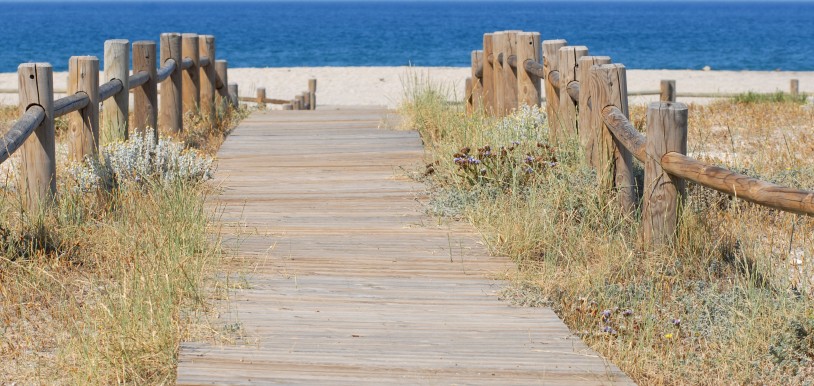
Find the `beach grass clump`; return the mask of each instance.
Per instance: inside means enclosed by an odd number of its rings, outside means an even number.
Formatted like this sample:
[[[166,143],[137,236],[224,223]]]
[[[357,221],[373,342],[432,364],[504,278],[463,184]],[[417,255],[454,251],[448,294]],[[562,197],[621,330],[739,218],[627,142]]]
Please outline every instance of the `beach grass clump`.
[[[0,334],[0,379],[27,384],[173,384],[180,341],[192,338],[217,338],[219,331],[208,326],[208,289],[213,284],[215,273],[223,263],[218,237],[211,234],[213,215],[203,204],[213,188],[204,182],[212,175],[213,157],[185,145],[182,138],[162,138],[157,142],[149,135],[134,135],[127,141],[102,147],[99,159],[71,165],[58,143],[58,197],[37,213],[24,212],[17,186],[18,156],[3,163],[4,176],[0,188],[0,320],[4,322]],[[17,117],[17,109],[0,109],[2,131]],[[217,138],[228,132],[227,123],[219,122],[224,132],[210,137]],[[242,113],[233,113],[232,126]]]
[[[814,258],[814,220],[746,203],[691,183],[679,217],[679,230],[673,243],[659,250],[643,244],[637,216],[621,212],[615,195],[597,190],[596,173],[586,165],[577,143],[549,144],[545,117],[538,110],[525,108],[503,119],[465,114],[459,106],[427,103],[419,93],[419,104],[408,94],[403,110],[406,125],[418,127],[427,148],[428,168],[424,175],[431,192],[430,213],[466,219],[476,226],[492,252],[512,257],[520,268],[501,296],[517,305],[552,307],[575,333],[642,384],[803,384],[814,375]],[[724,101],[705,106],[690,105],[690,153],[695,157],[776,182],[803,188],[814,187],[813,149],[808,139],[814,128],[811,110],[797,104],[781,103],[744,104]],[[523,178],[523,164],[508,155],[543,157],[547,166],[534,171],[533,178]],[[632,122],[644,122],[645,107],[634,106],[631,110]],[[536,121],[527,141],[517,132],[526,132],[521,122]],[[428,83],[424,86],[436,101],[439,88]],[[438,122],[427,122],[428,117],[437,117]]]
[[[793,95],[789,93],[778,91],[771,93],[760,93],[749,91],[751,92],[742,93],[734,96],[731,100],[735,103],[749,104],[758,103],[788,103],[805,104],[807,101],[807,95],[803,94]]]

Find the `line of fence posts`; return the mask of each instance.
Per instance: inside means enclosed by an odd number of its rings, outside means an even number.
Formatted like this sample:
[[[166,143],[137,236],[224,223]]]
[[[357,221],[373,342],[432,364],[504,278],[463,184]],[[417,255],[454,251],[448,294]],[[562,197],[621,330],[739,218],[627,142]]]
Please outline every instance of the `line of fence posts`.
[[[256,88],[254,97],[238,97],[239,101],[253,102],[261,109],[266,108],[267,104],[272,104],[281,105],[282,110],[316,110],[317,106],[316,97],[317,79],[308,79],[308,90],[296,95],[290,100],[277,99],[273,98],[267,98],[266,87],[258,87]],[[234,95],[237,95],[236,90]]]
[[[678,207],[684,195],[685,179],[758,204],[796,213],[814,215],[814,192],[782,187],[699,162],[686,156],[688,115],[687,105],[676,101],[676,81],[662,80],[658,91],[637,93],[637,95],[659,95],[660,101],[648,104],[646,136],[642,136],[629,121],[626,70],[625,65],[612,63],[608,56],[589,56],[586,46],[568,46],[565,40],[544,40],[541,46],[539,32],[499,31],[483,34],[483,49],[471,52],[471,77],[466,80],[466,112],[505,116],[522,105],[541,106],[541,88],[545,88],[545,106],[549,123],[549,141],[554,145],[576,140],[584,150],[587,163],[597,171],[597,182],[602,192],[609,193],[613,190],[625,215],[634,216],[641,201],[642,238],[645,244],[657,249],[673,241],[676,233]],[[644,190],[640,193],[634,175],[634,157],[644,164]],[[796,98],[799,94],[799,81],[792,79],[789,92]],[[717,97],[722,95],[695,93],[686,93],[690,97]]]
[[[183,115],[192,112],[199,112],[212,123],[218,109],[224,109],[229,104],[237,108],[237,85],[227,83],[228,62],[215,59],[215,36],[207,35],[164,33],[160,40],[160,63],[156,61],[156,43],[152,41],[139,41],[132,45],[133,71],[130,75],[130,43],[126,40],[109,40],[105,42],[104,83],[100,84],[99,59],[93,56],[74,56],[69,59],[68,68],[67,96],[54,100],[53,67],[47,63],[23,63],[18,68],[18,92],[21,117],[3,138],[0,148],[0,162],[7,160],[18,148],[22,148],[21,174],[23,181],[21,188],[25,210],[33,212],[39,210],[44,202],[52,202],[56,194],[56,171],[54,121],[56,117],[68,115],[68,156],[71,161],[82,161],[89,157],[98,156],[100,141],[104,143],[128,139],[132,127],[140,135],[151,129],[157,142],[159,128],[163,133],[176,134],[183,130]],[[134,93],[133,122],[129,122],[129,92],[132,88]],[[159,104],[157,83],[161,83]]]

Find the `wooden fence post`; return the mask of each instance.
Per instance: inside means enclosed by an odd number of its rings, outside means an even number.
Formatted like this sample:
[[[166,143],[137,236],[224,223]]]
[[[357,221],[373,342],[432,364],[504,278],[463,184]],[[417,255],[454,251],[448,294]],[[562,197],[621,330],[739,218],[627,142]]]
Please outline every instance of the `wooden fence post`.
[[[477,69],[483,64],[483,51],[479,50],[475,50],[471,52],[472,99],[472,111],[475,112],[482,111],[483,107],[483,84],[482,73],[480,77],[476,76]]]
[[[236,83],[228,83],[228,93],[232,107],[236,109],[239,107],[239,91],[238,84]]]
[[[505,41],[508,39],[507,32],[503,31],[493,33],[493,39],[492,37],[493,57],[492,80],[494,87],[494,93],[492,97],[493,101],[494,116],[503,116],[505,109],[504,110],[505,101],[504,97],[505,91],[505,85],[503,79],[503,70],[504,64],[506,64],[504,51],[505,47]],[[503,61],[500,60],[501,54],[503,57]]]
[[[560,77],[559,92],[559,120],[561,125],[558,129],[562,138],[572,139],[578,137],[577,115],[578,101],[573,101],[567,91],[567,87],[571,82],[578,81],[579,58],[588,55],[588,48],[584,46],[567,46],[559,49],[558,54],[558,65]]]
[[[145,72],[149,74],[147,82],[134,90],[134,112],[132,126],[140,135],[145,135],[148,129],[153,132],[154,140],[158,141],[158,112],[156,43],[151,41],[140,41],[133,43],[133,73],[137,74],[141,72]]]
[[[675,80],[661,80],[660,85],[660,101],[667,102],[676,102],[676,84]]]
[[[558,114],[560,101],[559,101],[560,95],[556,87],[560,84],[553,84],[551,78],[551,72],[559,70],[559,49],[567,45],[566,41],[562,39],[556,40],[547,40],[543,41],[543,62],[545,78],[545,86],[546,108],[549,126],[549,141],[553,143],[557,143],[561,124]]]
[[[103,102],[102,130],[101,139],[103,144],[128,139],[129,101],[130,50],[130,44],[128,40],[106,40],[104,46],[104,83],[117,78],[122,84],[122,90],[111,98]]]
[[[671,152],[686,154],[687,140],[688,108],[682,103],[655,102],[648,104],[647,117],[645,180],[642,219],[642,227],[645,244],[659,247],[670,243],[675,235],[677,225],[678,207],[684,195],[684,181],[663,171],[661,165],[661,160],[664,154]]]
[[[309,95],[310,103],[310,109],[312,110],[316,110],[316,104],[317,106],[316,99],[317,79],[309,79],[308,82]]]
[[[225,109],[229,102],[228,87],[228,62],[225,60],[216,60],[215,64],[216,78],[215,87],[217,92],[215,97],[217,108],[226,110]]]
[[[603,121],[603,109],[609,106],[614,106],[620,109],[627,118],[628,114],[626,71],[624,65],[620,64],[593,65],[590,73],[591,77],[590,86],[592,90],[592,113],[601,125],[601,132],[598,139],[599,153],[597,172],[600,189],[609,191],[616,186],[621,207],[626,214],[631,213],[635,208],[637,200],[636,185],[632,168],[632,156],[630,152],[617,142]]]
[[[165,33],[161,35],[160,46],[160,62],[162,66],[170,59],[174,60],[176,67],[169,77],[161,83],[161,94],[159,114],[159,123],[161,130],[170,133],[180,133],[183,129],[182,90],[182,74],[181,35],[177,33]]]
[[[266,90],[264,87],[260,87],[256,89],[256,103],[258,108],[265,108],[266,106],[265,102],[266,96]]]
[[[465,80],[464,100],[465,106],[465,110],[468,115],[472,114],[474,110],[473,101],[472,78],[468,77]]]
[[[527,72],[524,67],[526,61],[540,62],[541,51],[540,40],[540,34],[537,32],[525,32],[517,34],[517,51],[516,55],[517,59],[518,99],[518,105],[539,106],[541,97],[541,80],[537,75]]]
[[[89,98],[89,102],[87,106],[75,112],[68,114],[69,127],[68,156],[71,161],[82,162],[87,158],[97,156],[99,147],[99,59],[92,56],[74,56],[69,59],[68,82],[67,89],[69,96],[81,92],[86,94]]]
[[[31,213],[35,213],[43,207],[52,203],[56,193],[56,174],[53,85],[53,70],[51,65],[47,63],[25,63],[18,66],[18,79],[19,109],[22,114],[32,105],[39,105],[45,110],[45,117],[43,121],[22,145],[21,165],[22,169],[20,175],[23,179],[18,185],[21,190],[24,208]]]
[[[503,115],[508,115],[518,107],[518,74],[519,69],[512,68],[509,62],[509,57],[516,56],[517,46],[517,36],[520,31],[513,30],[507,31],[503,42],[503,56],[504,64],[502,68],[503,76],[503,96],[504,100],[503,107]]]
[[[201,116],[208,120],[210,125],[214,125],[215,117],[215,92],[216,74],[215,70],[216,62],[216,52],[215,37],[212,35],[201,35],[199,38],[199,54],[208,58],[209,62],[206,66],[200,67],[199,73],[200,85],[200,108]]]
[[[199,112],[200,100],[199,47],[199,36],[194,33],[184,33],[182,36],[182,59],[192,59],[192,66],[182,72],[182,87],[183,113],[194,112]]]
[[[286,103],[288,104],[283,104],[282,107],[283,110],[293,110],[293,105],[290,103]]]
[[[492,61],[496,55],[493,52],[493,33],[487,33],[483,35],[483,56],[482,87],[483,103],[484,113],[488,115],[494,114],[494,92],[494,69]]]
[[[799,80],[797,79],[791,79],[790,82],[790,95],[795,98],[799,96]]]
[[[589,105],[591,99],[590,74],[591,66],[599,64],[611,64],[611,58],[607,56],[584,56],[578,59],[578,80],[580,83],[579,116],[578,129],[580,141],[585,154],[588,165],[596,168],[598,165],[597,161],[599,148],[596,141],[599,137],[601,125],[601,121],[596,121]]]
[[[299,111],[300,110],[305,110],[306,108],[304,98],[302,94],[300,94],[295,97],[297,101]]]

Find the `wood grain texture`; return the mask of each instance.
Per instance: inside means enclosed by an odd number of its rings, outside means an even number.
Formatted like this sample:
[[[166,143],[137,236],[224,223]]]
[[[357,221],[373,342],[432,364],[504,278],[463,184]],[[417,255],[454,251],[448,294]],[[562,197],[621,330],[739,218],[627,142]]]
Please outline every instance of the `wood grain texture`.
[[[258,108],[265,108],[266,90],[264,87],[258,87],[256,90],[256,94],[255,101],[257,105]]]
[[[238,108],[239,106],[239,88],[238,84],[234,83],[228,83],[228,94],[230,98],[230,103],[232,104],[233,108]]]
[[[384,385],[389,384],[513,384],[590,385],[633,384],[625,375],[574,337],[550,309],[512,307],[495,295],[506,284],[494,278],[515,267],[508,259],[490,256],[468,224],[439,222],[424,213],[425,187],[402,172],[422,166],[423,148],[417,132],[379,129],[386,110],[359,108],[338,110],[255,112],[236,129],[221,147],[215,184],[223,190],[209,205],[219,213],[225,232],[224,244],[251,273],[245,275],[245,288],[230,295],[233,314],[226,312],[218,323],[240,326],[244,338],[232,346],[185,341],[180,348],[177,383],[181,385],[230,384]]]
[[[199,35],[192,33],[185,33],[181,35],[181,43],[182,57],[184,62],[190,61],[191,65],[184,71],[182,71],[182,97],[183,113],[195,112],[199,112],[200,106],[200,82],[199,59]]]
[[[200,97],[200,110],[201,116],[211,122],[215,122],[215,92],[216,74],[215,70],[216,52],[216,44],[214,35],[201,35],[199,38],[199,55],[207,57],[209,60],[208,65],[199,67]]]
[[[308,88],[310,105],[310,109],[312,110],[316,110],[317,106],[316,92],[317,88],[317,79],[309,79],[308,82]]]
[[[676,84],[675,80],[660,80],[660,101],[669,102],[676,102]]]
[[[501,68],[503,76],[503,115],[509,114],[518,107],[518,70],[509,65],[509,57],[516,56],[517,46],[517,36],[521,31],[512,30],[506,32],[504,39],[502,41],[503,46],[502,51],[504,63]]]
[[[162,132],[169,134],[177,133],[183,131],[182,95],[181,42],[181,35],[177,33],[163,33],[160,39],[160,61],[163,68],[167,60],[171,60],[175,63],[175,67],[167,79],[161,82],[160,91],[159,127]]]
[[[559,111],[558,111],[560,126],[558,130],[562,138],[567,139],[577,138],[578,134],[578,103],[574,102],[566,92],[567,88],[570,83],[579,81],[579,58],[588,55],[588,48],[584,46],[567,46],[559,49],[558,71],[560,75],[559,84],[560,95],[559,102]]]
[[[539,106],[542,92],[541,87],[542,87],[541,78],[537,74],[526,71],[525,64],[528,60],[538,64],[541,60],[541,49],[540,34],[537,32],[526,32],[517,34],[517,56],[518,68],[517,72],[518,86],[518,106]]]
[[[593,120],[594,116],[591,111],[590,100],[591,102],[591,89],[589,86],[590,72],[592,65],[605,64],[610,64],[611,58],[607,56],[584,56],[578,59],[580,90],[578,109],[578,123],[579,139],[586,156],[588,165],[596,168],[599,154],[599,149],[597,140],[599,137],[601,122]]]
[[[105,41],[104,48],[104,75],[103,84],[116,78],[122,84],[123,88],[110,99],[104,100],[101,119],[101,131],[100,136],[103,143],[108,143],[126,139],[128,134],[129,104],[130,44],[129,40],[115,39]]]
[[[22,169],[19,175],[23,180],[18,182],[22,195],[23,207],[31,213],[36,213],[44,205],[50,205],[53,201],[56,194],[56,171],[53,96],[53,67],[47,63],[25,63],[18,66],[18,76],[19,110],[21,115],[26,113],[30,106],[40,106],[44,111],[45,117],[40,124],[22,145],[21,165]]]
[[[493,33],[488,33],[483,35],[483,68],[482,73],[483,95],[483,102],[484,112],[488,115],[494,114],[495,108],[495,99],[494,66],[492,62],[496,56],[493,50]]]
[[[679,201],[684,197],[684,180],[665,172],[661,166],[661,160],[664,154],[671,152],[686,154],[687,148],[687,127],[688,111],[687,106],[681,103],[661,102],[655,102],[648,105],[647,114],[647,135],[643,201],[642,216],[642,230],[645,244],[656,249],[673,241],[677,227],[677,220]]]
[[[790,82],[790,91],[791,96],[795,97],[799,96],[799,80],[797,79],[791,79]]]
[[[472,114],[474,110],[472,78],[468,77],[465,79],[464,96],[465,110],[468,115]]]
[[[494,114],[496,116],[503,116],[505,111],[505,98],[506,86],[504,82],[503,70],[504,64],[498,59],[502,54],[505,58],[504,51],[506,46],[506,42],[508,38],[506,30],[493,33],[492,43],[493,45],[493,61],[492,76],[494,88],[493,102]]]
[[[68,114],[68,159],[75,162],[83,162],[88,157],[94,157],[98,154],[100,133],[99,122],[99,59],[93,56],[74,56],[69,59],[68,80],[68,94],[82,93],[87,95],[88,103],[84,108]]]
[[[483,63],[483,50],[475,50],[471,52],[471,64],[472,98],[472,111],[482,111],[483,107],[483,87],[482,76],[478,77],[476,73]]]
[[[153,132],[155,140],[158,141],[158,106],[157,83],[157,67],[156,46],[155,42],[149,41],[140,41],[133,44],[133,74],[144,73],[148,74],[148,79],[142,86],[135,88],[133,92],[134,102],[134,109],[132,126],[137,133],[144,134],[149,130]]]
[[[551,77],[551,72],[559,70],[559,49],[567,45],[567,41],[560,39],[555,40],[545,40],[542,45],[543,49],[543,63],[545,76],[544,83],[546,102],[546,110],[548,118],[549,128],[549,140],[554,144],[559,140],[561,123],[559,116],[560,95],[558,90],[559,84],[559,80],[554,81]]]

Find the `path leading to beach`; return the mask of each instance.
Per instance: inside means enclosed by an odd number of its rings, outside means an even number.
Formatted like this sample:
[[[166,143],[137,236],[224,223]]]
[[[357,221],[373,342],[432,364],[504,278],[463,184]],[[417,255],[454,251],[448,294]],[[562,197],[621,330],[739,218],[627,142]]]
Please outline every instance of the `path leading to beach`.
[[[461,223],[442,224],[422,213],[422,185],[407,178],[404,172],[420,164],[423,152],[418,133],[379,129],[386,110],[359,108],[338,110],[258,112],[242,123],[220,148],[218,176],[224,192],[216,199],[222,204],[226,246],[238,247],[240,259],[250,271],[232,297],[231,306],[245,338],[233,346],[191,342],[181,345],[178,385],[299,383],[304,384],[566,384],[570,385],[633,384],[619,369],[588,348],[572,334],[550,309],[513,307],[496,296],[505,283],[496,278],[514,266],[506,258],[490,257],[471,228]]]

